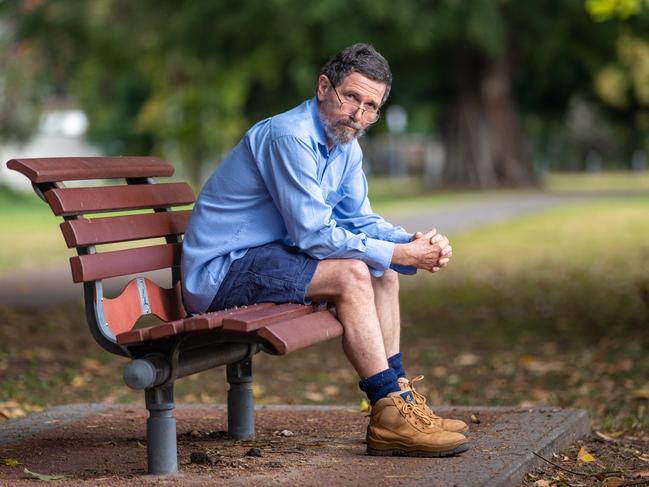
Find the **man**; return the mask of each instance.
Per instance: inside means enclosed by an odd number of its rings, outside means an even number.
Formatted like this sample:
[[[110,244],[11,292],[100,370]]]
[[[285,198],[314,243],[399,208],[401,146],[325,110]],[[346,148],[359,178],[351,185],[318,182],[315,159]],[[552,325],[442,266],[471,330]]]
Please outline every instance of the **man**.
[[[435,272],[446,266],[453,252],[447,238],[433,230],[412,235],[373,213],[367,198],[367,184],[362,169],[362,152],[356,139],[379,118],[379,110],[388,97],[392,77],[387,61],[368,44],[355,44],[338,53],[324,66],[319,77],[314,98],[285,113],[266,119],[253,126],[208,180],[198,198],[184,238],[182,264],[185,305],[190,312],[199,313],[258,302],[333,302],[344,329],[342,349],[360,377],[360,388],[367,393],[372,407],[367,434],[367,453],[379,455],[445,456],[467,451],[466,426],[462,421],[438,418],[425,404],[425,398],[414,390],[404,371],[399,350],[400,326],[397,272],[412,274],[417,268]]]

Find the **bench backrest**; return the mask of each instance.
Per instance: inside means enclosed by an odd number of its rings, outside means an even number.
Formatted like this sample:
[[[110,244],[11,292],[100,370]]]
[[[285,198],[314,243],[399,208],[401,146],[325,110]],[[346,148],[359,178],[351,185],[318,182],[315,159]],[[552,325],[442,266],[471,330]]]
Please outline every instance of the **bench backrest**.
[[[67,157],[54,158],[12,159],[6,166],[23,174],[30,179],[38,195],[47,202],[55,215],[63,217],[61,228],[67,246],[77,250],[77,256],[71,257],[70,262],[74,282],[83,282],[88,323],[95,339],[110,352],[127,355],[128,351],[117,344],[115,336],[132,328],[142,315],[152,314],[167,322],[187,316],[181,298],[180,281],[180,261],[182,238],[192,210],[171,211],[172,207],[192,204],[196,198],[189,184],[181,182],[155,184],[153,177],[170,176],[175,172],[173,166],[155,157]],[[172,288],[162,288],[149,279],[139,277],[131,281],[116,298],[104,297],[102,279],[131,275],[167,268],[172,272]],[[111,180],[110,185],[75,187],[65,187],[65,181]],[[129,247],[116,250],[99,251],[99,245],[130,242]],[[164,244],[146,245],[148,239],[165,238]]]

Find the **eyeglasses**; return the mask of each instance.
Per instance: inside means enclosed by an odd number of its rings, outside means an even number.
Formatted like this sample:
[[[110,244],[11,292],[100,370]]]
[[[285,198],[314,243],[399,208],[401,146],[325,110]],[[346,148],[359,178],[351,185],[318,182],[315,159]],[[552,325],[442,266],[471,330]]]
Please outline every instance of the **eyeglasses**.
[[[338,93],[332,82],[331,85],[341,105],[340,109],[346,114],[350,116],[354,116],[361,109],[361,116],[363,120],[367,123],[372,124],[376,122],[380,117],[380,113],[378,110],[374,110],[368,109],[347,101],[343,102]]]

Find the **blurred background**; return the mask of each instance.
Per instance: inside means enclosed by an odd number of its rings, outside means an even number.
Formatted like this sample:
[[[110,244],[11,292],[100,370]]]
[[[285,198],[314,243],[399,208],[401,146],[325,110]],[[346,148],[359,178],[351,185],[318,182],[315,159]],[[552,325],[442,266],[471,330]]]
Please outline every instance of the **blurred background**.
[[[0,226],[3,230],[0,270],[6,295],[0,307],[0,416],[15,417],[48,405],[68,402],[141,400],[119,383],[121,361],[99,351],[86,331],[79,300],[52,305],[11,303],[7,289],[25,275],[45,276],[49,270],[68,281],[64,244],[50,211],[32,195],[25,178],[6,169],[4,162],[15,157],[91,155],[157,155],[176,165],[178,178],[190,180],[196,189],[253,122],[291,108],[313,95],[320,67],[339,49],[356,42],[370,42],[390,61],[395,83],[380,120],[361,141],[375,209],[398,223],[447,221],[455,259],[445,272],[403,280],[403,345],[408,370],[428,376],[422,386],[434,403],[578,406],[588,408],[599,426],[609,432],[647,430],[649,391],[649,196],[649,0],[473,0],[346,0],[152,1],[0,0]],[[261,402],[350,403],[360,401],[355,375],[334,343],[278,360],[263,356],[255,392]],[[179,382],[179,400],[199,402],[224,401],[222,380],[204,381],[200,375]],[[503,217],[489,217],[492,206],[508,208]]]

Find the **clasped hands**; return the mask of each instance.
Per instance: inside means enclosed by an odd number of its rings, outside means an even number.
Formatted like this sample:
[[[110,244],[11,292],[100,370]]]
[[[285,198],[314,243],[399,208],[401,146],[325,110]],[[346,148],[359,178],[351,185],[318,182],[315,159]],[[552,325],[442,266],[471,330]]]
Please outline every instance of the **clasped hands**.
[[[407,244],[399,244],[395,245],[392,263],[403,265],[412,266],[432,272],[437,272],[448,265],[452,256],[452,248],[447,237],[438,233],[436,229],[432,229],[426,233],[416,232],[413,236],[412,240]]]

